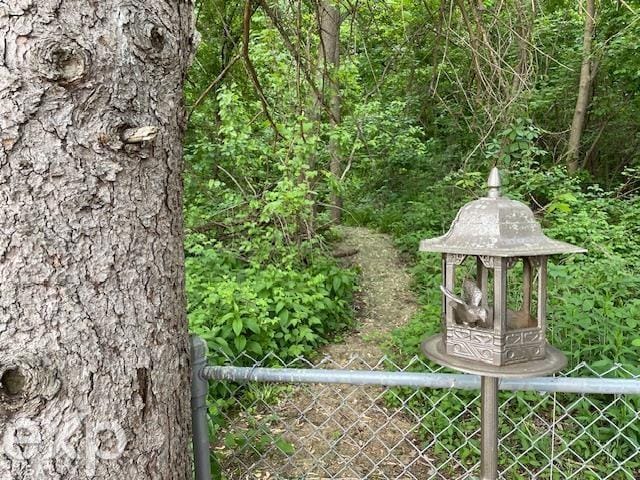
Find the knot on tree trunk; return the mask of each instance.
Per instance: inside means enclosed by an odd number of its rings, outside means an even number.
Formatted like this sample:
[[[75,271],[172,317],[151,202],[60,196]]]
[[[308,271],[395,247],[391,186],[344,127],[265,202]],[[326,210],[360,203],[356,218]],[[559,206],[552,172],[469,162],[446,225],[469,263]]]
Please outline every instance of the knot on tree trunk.
[[[34,415],[50,400],[56,395],[60,388],[60,381],[55,370],[47,360],[38,355],[14,352],[1,352],[0,357],[0,417],[6,416],[18,411],[22,414]]]
[[[32,56],[33,67],[39,74],[42,77],[65,86],[69,86],[78,83],[85,77],[89,69],[91,62],[91,53],[87,48],[82,46],[74,40],[63,36],[62,38],[48,39],[35,47]]]
[[[138,58],[142,59],[146,62],[153,60],[152,65],[168,65],[177,63],[177,59],[174,53],[179,50],[177,39],[170,29],[172,25],[163,20],[156,12],[131,5],[126,7],[123,16],[128,19],[126,25],[129,30],[130,44],[132,51]]]

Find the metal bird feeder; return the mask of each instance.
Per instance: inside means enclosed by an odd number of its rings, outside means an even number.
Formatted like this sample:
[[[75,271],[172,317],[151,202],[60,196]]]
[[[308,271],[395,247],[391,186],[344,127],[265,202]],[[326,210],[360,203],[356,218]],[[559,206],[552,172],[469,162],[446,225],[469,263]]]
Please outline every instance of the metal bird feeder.
[[[442,305],[444,333],[428,338],[422,345],[422,350],[433,362],[464,372],[481,375],[482,422],[481,455],[481,480],[497,480],[497,463],[498,379],[502,377],[527,377],[547,375],[559,370],[567,364],[565,355],[546,342],[547,259],[550,255],[587,252],[580,247],[548,238],[543,233],[530,208],[524,204],[501,196],[500,174],[497,168],[493,168],[488,179],[489,190],[487,196],[471,202],[461,208],[447,233],[438,238],[422,240],[419,251],[442,253]],[[455,279],[458,270],[465,271],[464,278]],[[522,278],[516,286],[513,278]]]

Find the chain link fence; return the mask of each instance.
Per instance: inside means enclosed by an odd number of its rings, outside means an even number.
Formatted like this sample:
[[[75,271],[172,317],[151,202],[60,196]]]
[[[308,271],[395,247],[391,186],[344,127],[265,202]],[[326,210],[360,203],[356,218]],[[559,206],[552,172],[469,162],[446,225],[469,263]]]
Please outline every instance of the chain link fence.
[[[228,363],[253,366],[248,368],[208,367],[203,370],[218,400],[209,405],[209,429],[212,434],[212,448],[224,479],[476,479],[479,471],[480,416],[479,378],[468,375],[453,375],[417,357],[400,366],[387,357],[379,359],[354,357],[339,364],[327,357],[312,361],[301,359],[286,363],[273,354],[258,362],[245,356]],[[553,378],[500,382],[500,472],[503,479],[640,479],[640,376],[619,365],[596,368],[582,364]]]

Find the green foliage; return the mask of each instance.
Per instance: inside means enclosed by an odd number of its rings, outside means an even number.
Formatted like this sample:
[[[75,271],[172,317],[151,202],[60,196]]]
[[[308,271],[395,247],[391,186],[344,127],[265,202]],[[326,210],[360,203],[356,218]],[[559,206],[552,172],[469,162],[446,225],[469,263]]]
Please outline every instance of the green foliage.
[[[550,236],[589,248],[588,255],[557,259],[549,267],[549,320],[551,341],[569,354],[573,366],[582,360],[602,370],[617,361],[634,370],[640,355],[640,205],[638,201],[640,148],[637,120],[640,116],[640,2],[599,2],[592,61],[597,70],[580,150],[582,171],[570,178],[563,169],[568,127],[574,112],[581,60],[584,13],[579,2],[557,0],[541,1],[533,22],[529,85],[521,95],[510,96],[511,87],[492,90],[498,97],[483,98],[474,60],[495,69],[485,73],[491,84],[505,78],[508,84],[519,63],[521,42],[512,40],[526,14],[492,1],[486,4],[480,20],[496,50],[507,54],[492,66],[485,49],[474,59],[469,30],[458,7],[442,9],[443,3],[388,0],[343,8],[341,67],[332,73],[340,85],[341,123],[330,123],[304,73],[322,89],[318,61],[317,17],[312,3],[271,2],[282,22],[280,26],[303,58],[301,63],[287,47],[281,33],[258,6],[251,20],[249,49],[274,125],[266,119],[263,102],[240,59],[191,113],[185,149],[185,201],[187,289],[190,327],[208,340],[213,362],[245,353],[256,358],[272,352],[286,359],[311,352],[349,323],[354,272],[340,269],[325,254],[323,230],[329,222],[325,207],[335,191],[345,197],[345,220],[365,224],[391,234],[413,266],[414,287],[422,303],[418,314],[392,336],[391,349],[400,358],[414,356],[423,337],[440,329],[440,261],[434,255],[417,255],[418,240],[445,232],[460,205],[484,193],[486,175],[491,165],[501,166],[505,193],[532,207]],[[203,38],[185,92],[191,106],[239,51],[242,35],[242,10],[237,3],[214,0],[200,5],[197,24]],[[476,419],[457,417],[471,396],[461,394],[458,402],[443,405],[446,417],[426,419],[425,428],[445,430],[441,450],[461,442],[450,420],[466,425]],[[329,173],[329,144],[335,147],[346,169],[341,179]],[[217,409],[226,407],[222,384],[218,384],[211,412],[218,423]],[[254,442],[275,441],[261,425],[253,425]],[[525,411],[529,396],[521,394],[512,409],[515,416]],[[477,461],[477,448],[462,454],[464,463]],[[589,431],[599,438],[610,433],[604,424]],[[546,398],[539,408],[543,417],[553,410]],[[577,404],[576,411],[587,419],[590,406]],[[583,441],[575,445],[588,455],[592,446]],[[534,447],[523,461],[537,463]],[[527,439],[512,447],[527,452]],[[622,408],[616,418],[624,422],[629,413]],[[538,432],[538,425],[522,425],[532,433]],[[540,432],[540,449],[550,441]],[[596,407],[609,401],[598,397]]]
[[[212,362],[219,364],[244,352],[255,359],[261,359],[268,353],[274,353],[285,361],[310,352],[334,333],[349,325],[354,273],[340,268],[319,256],[309,267],[294,269],[292,265],[269,265],[265,266],[246,264],[223,254],[213,245],[197,243],[189,246],[186,264],[190,328],[208,342]],[[252,364],[253,359],[241,356],[236,364]]]
[[[530,162],[525,165],[518,164],[504,175],[505,190],[511,196],[528,203],[542,215],[541,219],[547,235],[588,248],[589,254],[551,261],[549,268],[549,302],[548,313],[552,342],[568,353],[573,364],[584,361],[590,364],[622,363],[634,369],[640,352],[633,342],[638,338],[640,281],[640,202],[617,198],[617,192],[606,192],[594,184],[581,184],[579,179],[567,176],[563,169],[541,170]],[[432,195],[433,202],[405,202],[406,197],[399,197],[399,203],[389,205],[382,214],[375,218],[379,227],[394,234],[401,246],[409,251],[415,251],[419,239],[441,234],[448,226],[441,228],[430,220],[433,211],[442,206],[441,200]],[[414,353],[418,340],[411,337],[439,329],[439,260],[432,255],[425,255],[416,265],[414,272],[417,290],[425,307],[409,326],[396,334],[397,349]],[[485,176],[479,172],[461,172],[448,175],[443,182],[451,182],[464,193],[453,209],[445,209],[451,222],[455,209],[484,190],[479,179]],[[426,324],[422,329],[415,324]],[[438,187],[431,185],[431,192]],[[448,187],[440,186],[442,192]]]
[[[428,168],[429,158],[428,154],[431,142],[425,139],[421,129],[406,116],[407,102],[395,101],[384,103],[372,101],[364,105],[357,106],[353,116],[344,122],[342,128],[353,133],[356,137],[354,146],[357,157],[354,168],[355,174],[349,179],[353,181],[361,180],[359,173],[366,174],[367,187],[377,193],[398,187],[404,176],[410,171]]]
[[[586,247],[590,252],[586,255],[557,259],[549,264],[549,299],[548,312],[551,342],[568,354],[571,366],[584,361],[596,371],[605,372],[619,362],[632,372],[639,373],[640,341],[638,333],[640,311],[640,201],[619,198],[616,192],[605,192],[597,186],[568,176],[561,167],[542,171],[534,160],[522,158],[504,173],[505,190],[514,197],[527,202],[538,212],[548,235]],[[581,430],[585,425],[588,435],[604,443],[614,438],[609,447],[617,459],[632,457],[640,438],[640,429],[624,431],[627,438],[617,437],[617,426],[632,423],[639,403],[612,405],[609,396],[589,396],[589,403],[571,394],[558,395],[555,401],[551,396],[519,392],[504,413],[512,420],[503,419],[500,426],[502,436],[510,433],[515,423],[519,426],[503,446],[522,455],[518,460],[524,464],[535,466],[547,461],[542,452],[552,451],[546,423],[562,413],[554,409],[559,404],[573,404],[571,415],[577,420],[557,432],[556,441],[569,446],[584,458],[598,457],[589,464],[594,473],[585,474],[585,478],[603,478],[615,466]],[[477,428],[478,418],[464,414],[468,406],[477,396],[477,392],[430,391],[428,403],[408,390],[396,389],[386,397],[391,406],[402,404],[420,416],[433,405],[438,405],[437,414],[424,416],[421,431],[426,441],[432,441],[431,432],[440,432],[431,452],[444,461],[454,450],[459,461],[470,467],[479,461],[479,445],[474,439],[470,443],[471,448],[459,449],[468,439],[468,432]],[[394,332],[390,348],[396,362],[401,363],[419,353],[419,345],[424,338],[440,331],[440,259],[431,253],[417,256],[412,270],[421,309],[407,324]],[[440,234],[448,227],[440,228],[429,220],[436,208],[442,208],[441,198],[434,196],[419,196],[420,202],[407,201],[407,195],[398,194],[379,216],[369,218],[372,223],[394,234],[400,246],[414,253],[419,239]],[[457,190],[455,205],[444,208],[451,222],[456,209],[466,201],[483,194],[486,172],[452,172],[438,184],[430,184],[428,192]],[[594,411],[608,408],[608,419],[593,422]],[[539,421],[521,422],[533,409]],[[527,473],[511,471],[510,478],[528,479]],[[501,468],[511,466],[502,448]],[[629,469],[640,468],[640,462],[632,461],[627,464]],[[454,477],[458,472],[453,469],[441,473]]]
[[[592,61],[597,70],[583,140],[584,168],[597,178],[600,184],[610,188],[618,182],[625,166],[637,166],[640,142],[636,120],[640,111],[640,57],[637,53],[640,43],[639,1],[635,0],[623,4],[616,2],[598,2]],[[576,99],[577,74],[580,70],[584,14],[579,4],[572,2],[545,2],[545,13],[536,17],[535,43],[546,57],[529,103],[529,113],[537,124],[546,132],[541,139],[545,149],[560,157],[566,145],[566,136],[556,133],[564,131],[571,122]]]
[[[264,86],[279,137],[262,112],[262,106],[239,60],[229,71],[227,79],[213,87],[191,114],[185,147],[185,250],[186,284],[190,330],[207,340],[211,364],[223,364],[233,358],[235,365],[250,365],[271,355],[287,361],[301,355],[309,355],[352,323],[351,298],[355,283],[355,271],[340,268],[327,253],[325,236],[313,231],[327,222],[326,214],[317,206],[331,190],[321,181],[329,158],[323,146],[330,133],[328,128],[299,114],[294,77],[290,73],[290,60],[276,30],[268,27],[263,16],[254,15],[251,36],[251,58]],[[203,4],[198,17],[203,40],[190,75],[192,81],[186,91],[187,102],[193,104],[213,79],[207,72],[220,72],[230,59],[240,34],[242,9],[229,3],[213,1]],[[229,449],[248,439],[255,448],[262,448],[272,443],[285,453],[292,447],[278,436],[270,433],[267,423],[252,420],[244,432],[224,436]],[[212,435],[219,435],[226,428],[222,412],[234,407],[227,386],[219,382],[211,386],[209,409]],[[252,402],[253,389],[242,389],[235,393],[241,401]]]
[[[341,269],[324,254],[322,236],[307,236],[307,231],[313,221],[312,183],[318,172],[309,169],[308,161],[317,151],[316,138],[307,125],[300,131],[280,124],[280,131],[291,139],[289,143],[272,144],[270,131],[257,132],[251,121],[259,107],[253,102],[244,102],[238,84],[220,87],[217,97],[218,120],[217,141],[207,135],[199,126],[204,119],[196,118],[192,126],[193,140],[185,146],[185,156],[189,169],[185,181],[186,200],[185,217],[188,234],[186,240],[186,276],[190,329],[208,341],[212,362],[219,363],[246,353],[237,362],[252,363],[249,357],[260,358],[271,352],[286,360],[310,352],[349,324],[351,317],[350,301],[355,279],[354,271]]]
[[[494,160],[495,163],[503,167],[509,167],[513,161],[523,165],[528,165],[532,162],[547,155],[547,152],[537,146],[537,142],[541,134],[540,129],[529,119],[517,118],[515,122],[499,133],[492,141],[488,142],[485,153],[486,157]]]

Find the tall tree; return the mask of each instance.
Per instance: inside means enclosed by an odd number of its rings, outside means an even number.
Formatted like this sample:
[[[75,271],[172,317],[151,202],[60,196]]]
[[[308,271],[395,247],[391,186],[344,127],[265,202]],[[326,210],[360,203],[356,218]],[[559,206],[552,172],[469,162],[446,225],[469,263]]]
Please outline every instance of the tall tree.
[[[185,479],[190,478],[188,342],[183,287],[181,152],[183,125],[182,87],[192,47],[192,1],[155,2],[151,1],[10,0],[0,3],[0,175],[0,395],[0,478],[5,479]]]
[[[592,45],[595,26],[595,18],[596,14],[595,5],[595,0],[586,0],[585,22],[584,26],[582,62],[579,83],[578,95],[575,108],[569,136],[568,146],[566,154],[568,172],[573,173],[578,169],[579,163],[579,148],[585,124],[586,114],[590,100],[590,93],[592,89],[592,84],[595,76],[592,58]]]
[[[321,0],[318,5],[318,12],[320,35],[319,59],[322,71],[322,82],[324,95],[324,105],[328,107],[330,127],[336,127],[341,122],[341,105],[340,90],[337,73],[340,62],[340,30],[341,18],[339,9],[329,0]],[[339,181],[342,175],[342,162],[336,141],[332,138],[329,143],[328,149],[330,157],[330,171],[335,181]],[[331,196],[331,218],[334,223],[340,223],[342,208],[342,197],[334,192]]]

